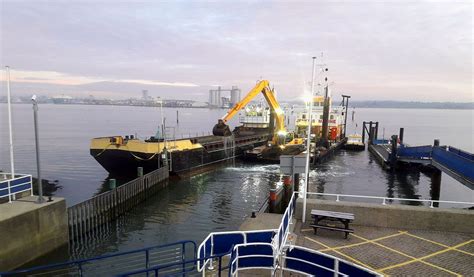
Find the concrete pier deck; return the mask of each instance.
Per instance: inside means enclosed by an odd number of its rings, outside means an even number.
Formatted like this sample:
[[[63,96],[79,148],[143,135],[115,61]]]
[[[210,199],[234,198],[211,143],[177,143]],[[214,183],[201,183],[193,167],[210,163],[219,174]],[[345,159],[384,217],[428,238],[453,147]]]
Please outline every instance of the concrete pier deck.
[[[316,236],[313,229],[309,226],[309,222],[304,223],[297,221],[294,232],[297,236],[296,244],[302,246],[317,250],[363,266],[385,275],[396,276],[474,276],[474,235],[464,233],[446,232],[422,230],[407,230],[400,228],[367,227],[355,225],[350,226],[355,230],[354,234],[350,234],[348,239],[344,239],[344,233],[321,229]]]
[[[40,204],[36,204],[37,196],[28,196],[12,202],[0,204],[0,271],[12,270],[51,251],[68,243],[68,234],[66,208],[66,204],[64,198],[53,197],[53,201]]]
[[[345,233],[319,229],[317,235],[310,226],[311,222],[309,215],[304,225],[301,220],[301,203],[297,204],[296,218],[291,226],[296,238],[295,244],[301,246],[320,251],[360,265],[387,276],[474,276],[474,233],[471,227],[474,214],[472,211],[451,209],[433,209],[429,208],[398,205],[383,206],[371,204],[317,200],[318,206],[313,207],[315,203],[311,199],[307,209],[316,208],[353,212],[356,216],[356,221],[349,226],[355,231],[347,239],[343,238]],[[276,229],[283,215],[278,214],[257,214],[257,218],[249,218],[241,226],[241,230]],[[261,270],[245,272],[243,276],[268,276],[268,271]],[[410,224],[405,220],[413,220],[418,222]],[[448,218],[447,222],[441,218]],[[388,216],[386,220],[380,219]],[[407,214],[412,214],[412,218]]]

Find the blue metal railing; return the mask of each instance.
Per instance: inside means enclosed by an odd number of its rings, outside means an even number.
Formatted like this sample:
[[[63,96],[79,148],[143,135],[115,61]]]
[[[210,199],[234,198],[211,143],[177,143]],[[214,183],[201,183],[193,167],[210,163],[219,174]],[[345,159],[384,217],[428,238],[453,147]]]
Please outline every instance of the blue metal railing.
[[[306,274],[316,276],[354,276],[363,277],[382,276],[381,274],[355,264],[321,252],[298,246],[287,248],[285,255],[283,257],[283,271],[289,271],[301,274]]]
[[[15,174],[15,178],[11,178],[11,174],[2,173],[2,179],[6,180],[0,180],[0,198],[8,197],[10,203],[12,200],[14,195],[26,191],[31,191],[31,195],[33,195],[32,182],[32,176],[24,174]]]
[[[235,245],[260,242],[267,243],[271,243],[276,233],[276,230],[258,230],[256,231],[243,231],[221,232],[211,233],[199,246],[197,255],[198,259],[197,267],[199,271],[205,270],[205,268],[208,264],[212,268],[212,257],[222,255],[229,255],[235,246]]]
[[[202,263],[205,259],[209,259],[218,260],[218,266],[217,270],[218,276],[221,276],[222,271],[228,269],[229,265],[223,266],[222,258],[226,256],[230,253],[223,253],[225,254],[215,255],[203,258],[198,258],[181,262],[179,262],[164,264],[144,269],[132,271],[121,274],[116,275],[117,277],[140,276],[178,276],[183,277],[181,276],[189,275],[193,273],[198,273],[196,265],[200,262]]]
[[[125,272],[150,268],[158,266],[162,264],[178,263],[184,267],[184,261],[196,259],[196,245],[195,241],[185,240],[168,244],[160,245],[129,251],[117,253],[86,259],[35,267],[27,269],[1,273],[0,276],[17,276],[19,275],[36,276],[40,275],[47,276],[53,275],[58,276],[67,275],[82,276],[86,275],[91,276],[112,276]]]
[[[269,243],[248,243],[246,244],[241,244],[237,245],[233,248],[229,262],[229,276],[234,276],[239,270],[258,269],[269,269],[274,270],[276,267],[276,263],[278,255],[276,254],[277,250],[275,249],[273,244]]]

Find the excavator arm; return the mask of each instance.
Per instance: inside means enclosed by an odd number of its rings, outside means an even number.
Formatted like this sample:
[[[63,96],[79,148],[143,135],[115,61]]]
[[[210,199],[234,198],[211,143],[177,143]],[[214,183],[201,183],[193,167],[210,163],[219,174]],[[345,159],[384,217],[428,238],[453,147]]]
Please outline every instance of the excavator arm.
[[[232,118],[244,107],[261,92],[264,96],[272,111],[276,117],[276,132],[273,139],[273,144],[280,144],[277,136],[285,136],[286,132],[284,124],[284,113],[276,99],[273,90],[270,89],[268,80],[262,80],[251,90],[248,93],[245,97],[231,108],[224,117],[222,117],[214,127],[213,130],[213,134],[216,136],[228,136],[233,135],[226,123]]]

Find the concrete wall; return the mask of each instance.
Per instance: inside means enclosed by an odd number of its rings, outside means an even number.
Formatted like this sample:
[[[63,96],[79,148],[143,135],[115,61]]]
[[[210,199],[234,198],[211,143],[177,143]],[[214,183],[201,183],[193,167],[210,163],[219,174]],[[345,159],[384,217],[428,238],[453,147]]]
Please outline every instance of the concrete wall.
[[[334,201],[322,200],[308,199],[307,203],[306,222],[311,221],[310,209],[315,209],[344,212],[353,213],[355,216],[354,225],[392,228],[405,229],[414,229],[444,231],[467,233],[474,234],[474,211],[470,210],[434,208],[400,205],[387,205],[364,203],[348,202],[344,201],[338,202]],[[297,219],[302,219],[302,199],[298,199],[296,211],[295,215]]]
[[[68,229],[66,211],[66,204],[64,199],[55,197],[52,202],[47,202],[43,204],[35,204],[36,197],[27,197],[10,203],[0,204],[0,271],[12,270],[22,265],[54,250],[63,245],[68,243]]]

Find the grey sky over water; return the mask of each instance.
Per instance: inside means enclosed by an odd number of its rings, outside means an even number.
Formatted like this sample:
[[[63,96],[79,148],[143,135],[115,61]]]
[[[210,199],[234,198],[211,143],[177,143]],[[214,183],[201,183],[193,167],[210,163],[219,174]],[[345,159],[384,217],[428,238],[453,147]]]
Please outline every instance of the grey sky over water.
[[[294,99],[302,96],[311,73],[311,56],[325,52],[323,61],[329,68],[328,78],[333,84],[333,94],[349,93],[357,100],[473,101],[472,73],[473,57],[473,5],[471,1],[458,2],[400,1],[355,1],[339,2],[319,1],[303,2],[239,1],[205,2],[172,1],[168,2],[62,1],[17,1],[1,0],[1,65],[11,65],[13,86],[18,94],[37,93],[62,94],[120,98],[140,95],[141,89],[148,89],[153,96],[207,101],[208,89],[216,85],[227,87],[237,85],[246,91],[260,78],[269,79],[282,99]]]

